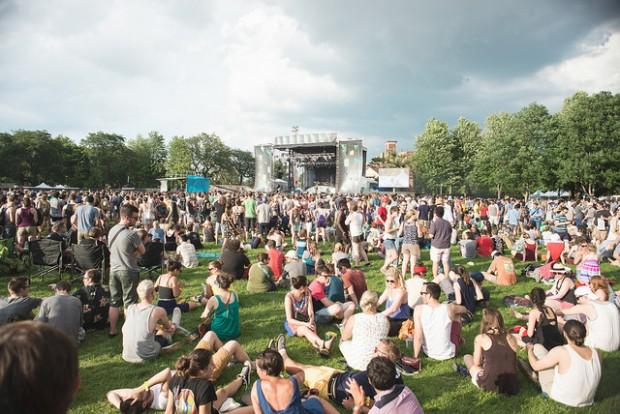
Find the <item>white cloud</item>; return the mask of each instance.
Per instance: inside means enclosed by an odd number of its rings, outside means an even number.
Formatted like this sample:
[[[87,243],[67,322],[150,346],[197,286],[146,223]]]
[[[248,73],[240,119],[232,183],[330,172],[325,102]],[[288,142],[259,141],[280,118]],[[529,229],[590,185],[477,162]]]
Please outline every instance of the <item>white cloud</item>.
[[[602,91],[620,92],[620,31],[610,32],[603,28],[595,30],[596,35],[590,35],[579,44],[577,55],[566,59],[558,63],[546,66],[529,76],[514,79],[507,82],[500,82],[490,81],[474,76],[465,76],[458,89],[447,92],[447,94],[455,93],[462,96],[469,96],[477,101],[500,102],[513,106],[513,108],[503,110],[517,110],[535,100],[540,103],[545,104],[552,111],[559,110],[564,99],[578,91],[584,91],[590,93],[595,93]],[[453,110],[465,110],[466,106],[457,104],[449,108]]]

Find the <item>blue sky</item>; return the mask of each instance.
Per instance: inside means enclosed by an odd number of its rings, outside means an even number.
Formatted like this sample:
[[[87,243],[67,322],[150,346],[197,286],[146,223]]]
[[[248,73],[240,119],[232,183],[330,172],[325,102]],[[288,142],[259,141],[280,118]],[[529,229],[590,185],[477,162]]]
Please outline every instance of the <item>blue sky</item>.
[[[363,138],[371,156],[380,151],[385,139],[398,139],[400,150],[410,150],[428,118],[437,117],[453,125],[460,115],[482,123],[491,112],[515,111],[535,100],[556,112],[564,98],[579,90],[620,92],[620,1],[604,1],[374,1],[354,0],[272,1],[267,0],[225,1],[125,1],[85,2],[77,0],[3,0],[0,9],[0,130],[43,129],[79,140],[89,132],[100,130],[122,134],[128,138],[156,129],[167,137],[215,131],[230,146],[248,149],[290,132],[292,125],[300,126],[300,133],[337,131],[341,137]]]

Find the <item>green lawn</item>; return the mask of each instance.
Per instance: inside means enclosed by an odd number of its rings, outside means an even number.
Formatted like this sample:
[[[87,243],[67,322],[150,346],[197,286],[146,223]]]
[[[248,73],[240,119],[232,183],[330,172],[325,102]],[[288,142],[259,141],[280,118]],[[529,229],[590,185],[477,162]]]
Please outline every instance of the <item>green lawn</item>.
[[[620,413],[620,395],[619,388],[614,379],[620,375],[620,351],[603,355],[603,375],[594,407],[583,409],[571,409],[544,398],[532,384],[522,377],[522,389],[518,396],[510,398],[479,391],[468,381],[451,371],[452,361],[437,362],[424,359],[423,370],[417,375],[406,378],[405,382],[415,392],[426,413],[567,413],[571,412],[592,413]],[[179,354],[163,356],[157,360],[141,365],[133,365],[124,362],[121,357],[122,340],[120,336],[109,340],[106,332],[90,333],[80,348],[80,365],[81,387],[72,406],[71,413],[110,413],[115,412],[105,399],[105,394],[109,389],[138,386],[147,378],[165,367],[172,366]],[[252,357],[265,348],[269,338],[283,332],[283,301],[285,292],[250,295],[245,291],[245,282],[241,281],[234,284],[234,288],[239,294],[241,305],[242,334],[239,340]],[[303,338],[288,338],[287,343],[291,358],[312,364],[323,364],[339,368],[344,368],[344,362],[336,347],[332,357],[326,360],[321,358]],[[492,305],[501,308],[508,327],[518,323],[501,305],[501,298],[508,294],[527,294],[536,284],[533,280],[520,277],[519,283],[511,288],[489,286]],[[188,283],[184,294],[188,296],[200,293],[200,284],[207,274],[206,261],[201,261],[201,266],[183,273],[182,277]],[[384,285],[382,276],[378,270],[383,261],[377,256],[371,255],[372,266],[365,269],[369,287],[380,292]],[[464,328],[466,343],[461,352],[469,353],[473,352],[473,338],[478,333],[480,314],[474,322]],[[45,282],[33,281],[32,296],[47,296],[51,293],[46,285],[52,281],[48,278]],[[184,314],[182,325],[190,329],[199,323],[200,309],[189,314]],[[605,264],[602,273],[619,281],[620,270]],[[237,365],[227,369],[220,381],[227,381],[239,372],[241,366]],[[490,260],[476,260],[470,270],[486,269]],[[460,258],[453,248],[453,258],[455,263],[465,264],[466,260]],[[324,256],[329,257],[332,245],[322,248]],[[429,263],[427,249],[421,254],[425,263]],[[249,255],[253,263],[258,251],[253,251]],[[207,251],[217,251],[216,245],[209,245]],[[182,352],[190,351],[193,345],[187,344]],[[406,351],[401,341],[401,349],[409,354],[411,350]],[[517,263],[519,273],[523,264]],[[462,362],[462,356],[456,360]]]

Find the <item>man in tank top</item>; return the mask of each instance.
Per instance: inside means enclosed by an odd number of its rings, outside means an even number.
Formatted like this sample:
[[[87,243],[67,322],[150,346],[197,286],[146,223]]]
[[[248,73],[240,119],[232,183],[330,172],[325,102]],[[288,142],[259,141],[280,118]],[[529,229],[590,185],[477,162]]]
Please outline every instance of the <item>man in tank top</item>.
[[[414,323],[416,327],[414,337],[414,360],[418,363],[422,349],[428,357],[437,360],[446,360],[454,357],[461,341],[460,334],[460,316],[469,313],[464,306],[452,304],[444,304],[439,302],[441,291],[440,286],[433,282],[426,282],[420,293],[424,304],[415,307],[414,314]]]

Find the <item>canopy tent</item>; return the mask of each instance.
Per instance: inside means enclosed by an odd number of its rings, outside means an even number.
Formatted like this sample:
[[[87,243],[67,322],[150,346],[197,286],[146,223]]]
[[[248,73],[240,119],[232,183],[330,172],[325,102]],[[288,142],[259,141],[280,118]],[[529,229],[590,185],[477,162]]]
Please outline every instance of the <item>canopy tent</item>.
[[[543,192],[540,190],[538,190],[532,194],[532,197],[537,199],[544,198],[553,198],[570,197],[570,193],[565,191],[564,192],[558,191],[551,191]]]
[[[55,188],[49,185],[44,182],[43,182],[38,185],[32,188],[37,189],[52,189]]]

